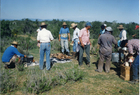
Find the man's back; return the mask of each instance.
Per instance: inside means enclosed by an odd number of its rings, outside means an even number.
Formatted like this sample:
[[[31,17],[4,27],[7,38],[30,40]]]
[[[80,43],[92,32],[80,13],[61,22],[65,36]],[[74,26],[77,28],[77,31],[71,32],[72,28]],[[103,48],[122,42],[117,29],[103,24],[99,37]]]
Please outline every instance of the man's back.
[[[112,43],[115,44],[117,44],[117,42],[114,37],[115,36],[112,36],[109,32],[105,32],[105,34],[103,34],[99,37],[98,42],[98,43],[100,46],[100,51],[101,53],[106,55],[107,54],[113,53],[112,52]]]

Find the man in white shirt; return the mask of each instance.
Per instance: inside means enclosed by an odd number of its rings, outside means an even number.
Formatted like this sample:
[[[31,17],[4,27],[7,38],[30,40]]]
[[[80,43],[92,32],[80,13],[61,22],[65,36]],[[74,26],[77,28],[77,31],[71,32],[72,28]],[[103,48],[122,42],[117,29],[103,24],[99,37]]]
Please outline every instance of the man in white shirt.
[[[119,27],[117,27],[120,31],[120,36],[119,34],[120,40],[118,42],[118,46],[122,47],[120,46],[123,46],[121,44],[123,40],[127,40],[127,35],[126,37],[127,34],[126,29],[125,31],[123,25],[119,25]]]
[[[49,70],[50,70],[50,54],[51,46],[50,42],[54,39],[50,31],[46,29],[47,24],[46,26],[45,22],[42,22],[41,25],[41,30],[38,34],[37,39],[38,42],[40,42],[40,62],[39,66],[41,70],[43,70],[44,56],[45,51],[46,53],[46,69]]]
[[[72,23],[70,28],[74,29],[72,41],[73,44],[74,42],[73,47],[73,51],[76,58],[76,51],[77,53],[76,49],[78,45],[79,39],[79,31],[81,31],[77,28],[77,24],[73,23]]]

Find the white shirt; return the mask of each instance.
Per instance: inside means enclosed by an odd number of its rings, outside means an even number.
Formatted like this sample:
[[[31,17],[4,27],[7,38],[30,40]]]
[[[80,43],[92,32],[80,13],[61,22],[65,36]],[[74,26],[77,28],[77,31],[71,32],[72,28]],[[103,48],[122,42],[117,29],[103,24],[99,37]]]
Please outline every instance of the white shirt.
[[[76,27],[73,33],[73,36],[72,41],[75,41],[73,40],[78,38],[79,40],[79,31],[81,31],[77,28]]]
[[[125,40],[127,39],[126,34],[127,34],[125,30],[122,30],[120,33],[119,38],[120,36],[120,41]]]
[[[54,39],[50,31],[44,28],[38,33],[37,39],[38,41],[43,42],[49,42]]]
[[[42,29],[37,29],[37,32],[40,32],[41,30]]]

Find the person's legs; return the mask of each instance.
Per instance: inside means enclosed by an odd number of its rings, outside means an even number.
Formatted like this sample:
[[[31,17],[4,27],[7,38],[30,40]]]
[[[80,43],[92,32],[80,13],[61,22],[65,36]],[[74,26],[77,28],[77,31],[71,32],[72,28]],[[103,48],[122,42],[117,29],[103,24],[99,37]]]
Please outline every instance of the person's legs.
[[[61,46],[62,50],[61,50],[63,54],[64,52],[64,41],[65,40],[61,39]]]
[[[132,65],[133,75],[133,80],[137,80],[139,77],[138,72],[139,74],[139,55],[137,55]]]
[[[111,54],[107,56],[106,55],[106,60],[105,67],[105,71],[108,73],[110,71],[111,61],[112,55]]]
[[[51,44],[50,43],[46,43],[46,69],[49,70],[50,70],[50,56]]]
[[[74,39],[73,50],[73,52],[76,52],[76,39]]]
[[[86,55],[87,63],[88,64],[90,64],[90,45],[86,45],[85,48]]]
[[[98,65],[98,71],[101,72],[102,72],[103,68],[104,60],[104,55],[99,52],[100,57]]]
[[[44,60],[45,47],[45,43],[41,43],[40,46],[40,61],[39,66],[41,70],[43,70]]]
[[[79,64],[81,67],[83,60],[83,55],[84,49],[81,45],[80,47],[79,56]]]
[[[69,54],[68,44],[68,40],[65,40],[64,45],[67,53],[68,52]]]

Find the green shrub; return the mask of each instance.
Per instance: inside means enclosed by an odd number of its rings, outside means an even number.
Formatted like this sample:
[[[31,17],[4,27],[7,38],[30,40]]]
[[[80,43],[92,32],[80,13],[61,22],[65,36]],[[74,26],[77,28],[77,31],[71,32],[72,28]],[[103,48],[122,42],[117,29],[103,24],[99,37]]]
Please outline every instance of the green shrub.
[[[5,93],[15,91],[18,87],[18,81],[16,77],[11,75],[16,75],[12,73],[16,73],[14,71],[10,71],[6,70],[8,71],[4,70],[6,71],[2,71],[0,75],[0,89],[1,93]]]
[[[37,72],[35,69],[31,70],[31,73],[30,71],[28,76],[27,74],[27,78],[23,85],[24,85],[25,88],[27,92],[37,94],[41,93],[45,91],[48,91],[53,88],[60,85],[64,85],[68,82],[70,81],[74,81],[74,82],[82,80],[84,76],[83,73],[84,72],[77,68],[74,68],[65,70],[59,71],[58,70],[56,75],[55,73],[55,76],[50,77],[52,78],[48,77],[50,75],[42,74],[42,72]]]

